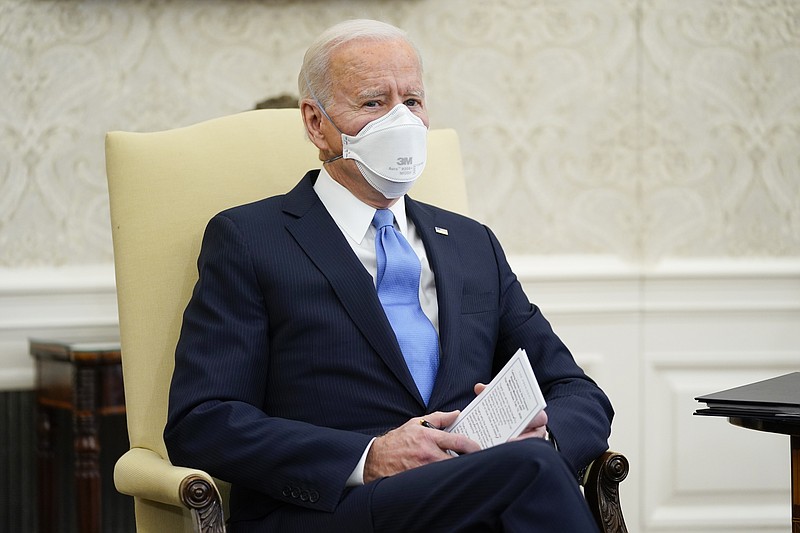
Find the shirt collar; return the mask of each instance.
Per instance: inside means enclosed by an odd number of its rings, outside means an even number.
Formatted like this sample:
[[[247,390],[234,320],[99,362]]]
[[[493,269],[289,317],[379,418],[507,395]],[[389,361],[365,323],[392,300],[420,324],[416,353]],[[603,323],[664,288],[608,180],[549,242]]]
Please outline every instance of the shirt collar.
[[[351,238],[360,245],[370,228],[376,209],[366,204],[353,195],[350,191],[332,178],[323,167],[314,185],[314,190],[337,225]],[[407,220],[405,206],[405,197],[404,197],[389,208],[393,213],[398,227],[402,234],[407,235]]]

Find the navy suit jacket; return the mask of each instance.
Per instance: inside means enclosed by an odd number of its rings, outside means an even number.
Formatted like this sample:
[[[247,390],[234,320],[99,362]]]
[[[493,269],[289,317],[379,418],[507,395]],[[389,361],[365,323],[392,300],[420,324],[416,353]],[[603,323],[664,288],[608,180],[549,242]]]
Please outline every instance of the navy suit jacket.
[[[575,473],[606,449],[613,411],[604,393],[583,373],[536,306],[530,303],[510,268],[496,238],[488,228],[468,218],[408,199],[407,212],[423,241],[435,278],[439,309],[441,355],[437,379],[427,408],[421,399],[378,298],[373,281],[312,189],[319,171],[311,171],[290,193],[224,211],[209,221],[198,261],[199,279],[185,314],[176,356],[165,439],[172,463],[200,468],[232,484],[231,519],[257,518],[287,503],[331,512],[345,492],[345,484],[371,438],[431,411],[461,409],[474,397],[473,384],[488,381],[518,348],[525,348],[548,403],[549,429]]]

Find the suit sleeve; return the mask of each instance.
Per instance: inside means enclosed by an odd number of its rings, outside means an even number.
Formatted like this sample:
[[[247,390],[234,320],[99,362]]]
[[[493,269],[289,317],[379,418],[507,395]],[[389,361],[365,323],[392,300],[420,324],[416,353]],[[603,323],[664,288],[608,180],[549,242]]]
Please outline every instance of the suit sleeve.
[[[322,510],[332,510],[339,501],[347,479],[370,440],[370,436],[269,416],[265,413],[263,403],[269,365],[269,324],[267,308],[246,243],[234,223],[223,215],[218,215],[207,226],[198,263],[199,278],[184,315],[180,338],[176,349],[175,366],[170,392],[168,418],[164,436],[172,463],[203,469],[215,477],[262,492],[278,500]],[[304,491],[305,498],[292,498],[286,488]]]
[[[520,348],[525,349],[547,402],[548,428],[555,439],[562,454],[570,464],[577,475],[593,460],[607,449],[613,412],[610,402],[603,392],[583,371],[576,363],[570,352],[554,331],[537,306],[530,302],[509,265],[496,237],[488,230],[494,249],[500,275],[500,323],[494,367],[498,369]]]

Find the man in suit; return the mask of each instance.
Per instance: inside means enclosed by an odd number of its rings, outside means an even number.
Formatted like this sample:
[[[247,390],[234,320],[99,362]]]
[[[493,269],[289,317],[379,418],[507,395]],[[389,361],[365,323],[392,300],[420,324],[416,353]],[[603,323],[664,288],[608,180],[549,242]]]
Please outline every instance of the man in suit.
[[[232,483],[230,531],[371,531],[386,532],[531,531],[590,532],[596,530],[576,480],[588,463],[606,449],[613,411],[604,393],[584,374],[538,310],[526,297],[491,230],[472,220],[413,200],[404,194],[421,171],[428,120],[419,54],[402,31],[381,22],[345,21],[323,33],[307,51],[299,78],[301,112],[309,139],[318,147],[323,169],[309,172],[290,193],[224,211],[208,223],[198,263],[199,279],[186,311],[177,350],[165,439],[173,463],[197,467]],[[446,427],[520,347],[525,349],[549,404],[514,441],[483,450],[467,437],[422,426]],[[413,296],[401,305],[389,302],[388,278],[405,276],[410,262],[414,270]]]

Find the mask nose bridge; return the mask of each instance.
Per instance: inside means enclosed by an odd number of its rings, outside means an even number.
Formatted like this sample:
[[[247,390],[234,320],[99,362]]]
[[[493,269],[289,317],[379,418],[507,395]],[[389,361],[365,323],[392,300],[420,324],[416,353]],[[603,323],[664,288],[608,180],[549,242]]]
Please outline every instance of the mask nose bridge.
[[[346,136],[348,138],[356,138],[366,128],[373,124],[377,123],[393,114],[398,107],[404,108],[409,114],[414,115],[402,102],[394,106],[390,110],[380,117],[376,118],[364,126],[354,135],[349,135],[342,132],[328,114],[325,108],[312,91],[312,97],[317,105],[318,105],[323,114],[327,119],[343,137],[343,142]]]

